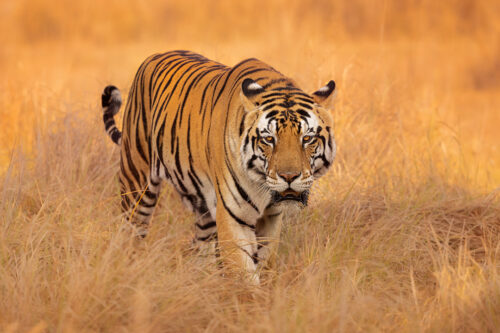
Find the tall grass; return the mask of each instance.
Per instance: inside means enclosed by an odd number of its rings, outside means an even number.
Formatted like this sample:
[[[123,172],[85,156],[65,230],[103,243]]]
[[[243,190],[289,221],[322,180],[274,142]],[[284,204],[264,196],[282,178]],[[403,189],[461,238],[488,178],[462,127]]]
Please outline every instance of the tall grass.
[[[499,135],[500,81],[499,6],[489,1],[353,1],[181,2],[27,0],[5,1],[0,6],[0,42],[0,255],[0,332],[127,332],[232,331],[236,332],[429,331],[495,332],[500,326],[500,172]],[[295,79],[307,91],[313,91],[333,77],[340,89],[333,114],[339,151],[332,171],[315,185],[308,209],[289,219],[283,231],[276,268],[265,272],[262,287],[252,287],[221,276],[217,269],[189,251],[193,220],[170,187],[164,187],[148,238],[137,244],[122,229],[117,181],[118,151],[104,133],[98,101],[103,86],[113,83],[126,93],[140,61],[152,53],[180,48],[191,49],[229,65],[255,55]]]

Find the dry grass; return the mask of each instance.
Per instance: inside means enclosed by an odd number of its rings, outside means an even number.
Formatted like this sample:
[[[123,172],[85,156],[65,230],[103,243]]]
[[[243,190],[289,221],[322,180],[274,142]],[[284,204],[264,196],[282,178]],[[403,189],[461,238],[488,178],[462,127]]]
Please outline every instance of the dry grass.
[[[500,101],[500,9],[493,1],[342,1],[205,2],[122,1],[8,0],[0,4],[0,40],[0,215],[0,332],[129,332],[232,331],[236,332],[429,331],[495,332],[500,328],[500,155],[499,151]],[[214,267],[201,265],[199,258],[187,251],[192,234],[192,219],[170,188],[166,187],[149,236],[142,244],[134,244],[121,229],[117,180],[118,152],[104,133],[98,99],[104,85],[114,83],[126,91],[140,62],[151,53],[179,48],[190,49],[229,65],[246,57],[257,56],[295,79],[309,92],[333,77],[340,89],[334,113],[339,152],[332,171],[316,185],[310,207],[289,221],[283,233],[276,270],[266,272],[263,286],[250,290],[239,282],[223,279]]]

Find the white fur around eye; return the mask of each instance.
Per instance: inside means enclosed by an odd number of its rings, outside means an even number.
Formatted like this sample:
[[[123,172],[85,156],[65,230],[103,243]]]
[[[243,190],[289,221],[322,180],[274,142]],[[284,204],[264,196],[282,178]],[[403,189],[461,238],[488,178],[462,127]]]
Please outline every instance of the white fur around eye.
[[[319,120],[315,114],[311,112],[309,112],[310,117],[307,121],[303,120],[301,121],[303,130],[303,133],[315,132],[315,130],[319,125]]]

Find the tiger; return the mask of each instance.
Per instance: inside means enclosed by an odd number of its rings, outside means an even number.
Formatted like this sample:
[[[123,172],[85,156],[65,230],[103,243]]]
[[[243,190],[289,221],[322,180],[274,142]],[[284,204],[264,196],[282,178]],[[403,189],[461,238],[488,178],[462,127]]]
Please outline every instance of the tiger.
[[[333,130],[332,104],[336,83],[332,80],[310,95],[302,91],[294,81],[267,64],[255,58],[246,59],[231,67],[208,59],[194,52],[180,50],[151,55],[140,65],[130,89],[123,117],[122,130],[118,130],[114,117],[121,107],[122,99],[119,89],[111,84],[102,92],[103,119],[106,131],[113,142],[120,146],[120,161],[119,180],[121,196],[121,207],[128,225],[133,227],[137,236],[145,237],[155,208],[163,181],[171,183],[189,209],[196,214],[194,245],[200,249],[215,248],[221,263],[253,283],[259,284],[259,272],[277,248],[284,212],[293,207],[301,209],[306,206],[312,184],[331,167],[337,150]]]

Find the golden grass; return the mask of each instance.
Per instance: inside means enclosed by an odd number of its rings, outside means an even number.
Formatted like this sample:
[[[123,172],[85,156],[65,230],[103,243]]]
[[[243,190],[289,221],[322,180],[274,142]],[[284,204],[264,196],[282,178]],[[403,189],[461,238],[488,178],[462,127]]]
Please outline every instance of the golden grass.
[[[500,9],[494,1],[344,1],[186,1],[181,3],[131,0],[124,1],[8,0],[0,4],[0,54],[0,332],[178,332],[182,331],[287,332],[377,331],[494,332],[500,327],[500,155],[499,150],[500,102]],[[113,83],[126,93],[140,61],[152,53],[180,48],[190,49],[229,65],[252,55],[268,62],[310,91],[333,78],[340,89],[334,113],[339,151],[332,171],[317,183],[308,208],[289,221],[284,229],[276,269],[265,273],[264,284],[256,289],[222,277],[216,269],[188,251],[194,217],[185,211],[172,189],[165,187],[148,238],[135,245],[121,229],[117,180],[118,152],[103,131],[99,99],[103,86]]]

